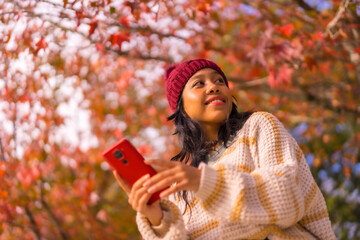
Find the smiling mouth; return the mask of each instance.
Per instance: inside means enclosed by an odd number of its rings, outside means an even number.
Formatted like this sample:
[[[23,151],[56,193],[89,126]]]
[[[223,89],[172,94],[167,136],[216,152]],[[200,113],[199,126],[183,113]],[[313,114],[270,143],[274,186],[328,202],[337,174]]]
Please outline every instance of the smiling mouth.
[[[213,105],[224,104],[225,102],[221,100],[216,100],[212,101],[206,104],[207,105]]]
[[[221,97],[215,97],[213,98],[212,98],[205,102],[205,105],[214,104],[223,104],[225,103],[225,99]]]

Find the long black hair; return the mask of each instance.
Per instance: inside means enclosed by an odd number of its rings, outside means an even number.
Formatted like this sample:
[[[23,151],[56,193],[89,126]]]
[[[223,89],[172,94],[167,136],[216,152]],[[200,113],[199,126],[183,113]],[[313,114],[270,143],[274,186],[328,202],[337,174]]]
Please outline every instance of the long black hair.
[[[182,148],[180,152],[171,159],[173,161],[179,161],[187,164],[191,158],[190,166],[198,167],[201,162],[207,163],[209,154],[218,143],[223,143],[226,149],[234,138],[236,134],[242,127],[248,118],[251,116],[252,112],[239,112],[235,103],[232,103],[232,110],[229,116],[222,124],[219,129],[217,140],[211,142],[207,141],[205,133],[199,122],[192,120],[186,113],[185,114],[183,100],[181,96],[177,105],[177,111],[168,117],[168,121],[174,120],[174,122],[176,129],[174,135],[178,135],[179,142]],[[187,191],[178,192],[178,197],[182,197],[186,204],[184,211],[185,214],[187,208],[192,209],[187,199]]]

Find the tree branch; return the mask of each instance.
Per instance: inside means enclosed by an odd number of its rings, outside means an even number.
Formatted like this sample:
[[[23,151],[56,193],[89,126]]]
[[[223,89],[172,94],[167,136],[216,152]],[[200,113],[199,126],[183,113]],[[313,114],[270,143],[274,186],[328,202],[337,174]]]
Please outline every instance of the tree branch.
[[[6,161],[5,156],[5,154],[2,143],[2,139],[0,137],[0,144],[1,158],[0,157],[1,161],[5,162]]]
[[[358,106],[354,108],[350,108],[348,107],[343,105],[339,106],[335,106],[332,104],[330,99],[320,97],[315,94],[311,93],[310,89],[307,87],[296,82],[295,83],[295,84],[303,93],[308,101],[311,102],[315,103],[322,106],[327,109],[333,111],[337,113],[342,114],[345,112],[349,114],[354,114],[352,115],[357,116],[360,112],[360,106]]]
[[[159,37],[163,38],[167,37],[167,38],[171,37],[176,38],[182,40],[186,40],[185,38],[172,34],[167,34],[158,32],[150,28],[144,27],[131,27],[131,30],[139,32],[146,32],[158,35]],[[108,25],[111,26],[115,26],[123,29],[127,29],[121,24],[117,23],[112,23]]]
[[[237,79],[233,78],[229,80],[240,84],[239,89],[252,89],[261,86],[265,91],[274,92],[278,94],[289,97],[291,99],[295,99],[297,100],[302,99],[306,99],[310,102],[314,103],[334,112],[339,113],[343,113],[345,112],[349,114],[354,114],[356,117],[360,112],[360,106],[354,108],[350,108],[346,106],[333,106],[329,99],[323,98],[318,97],[316,94],[312,94],[307,87],[303,86],[298,83],[294,83],[301,92],[300,94],[295,94],[291,92],[284,90],[271,89],[267,83],[267,77],[251,81],[245,81],[241,79]]]
[[[13,127],[13,131],[14,147],[14,151],[13,158],[17,160],[18,160],[17,155],[17,126],[16,122],[17,120],[17,109],[18,105],[16,101],[14,101],[15,108],[14,111],[14,115],[12,121]]]
[[[41,235],[39,229],[31,212],[27,204],[24,208],[25,208],[25,212],[27,216],[29,219],[31,225],[30,226],[36,237],[36,239],[41,240]]]
[[[71,239],[61,226],[60,221],[58,220],[48,204],[44,199],[43,190],[41,186],[41,201],[42,205],[49,216],[54,223],[60,234],[62,240]]]
[[[303,0],[295,0],[296,3],[302,8],[307,11],[313,11],[318,12],[318,10],[312,7],[307,3]]]
[[[144,55],[140,55],[136,56],[134,55],[130,55],[129,52],[120,51],[115,49],[109,48],[111,47],[105,47],[104,45],[104,49],[111,52],[115,53],[120,56],[125,56],[131,59],[151,60],[154,60],[166,62],[173,62],[173,60],[169,58],[157,57],[148,56]],[[63,26],[58,23],[48,19],[42,19],[42,21],[46,21],[55,26],[65,31],[67,31],[79,34],[80,35],[88,40],[93,44],[96,44],[97,42],[89,37],[89,36],[83,33],[77,31],[73,29],[66,27]],[[34,16],[32,17],[37,17],[41,19],[41,16],[37,14],[32,13],[28,14]]]
[[[316,94],[313,94],[308,91],[305,91],[307,98],[310,102],[314,102],[320,105],[321,105],[327,109],[331,110],[337,113],[342,114],[345,112],[352,114],[354,114],[356,117],[360,112],[360,107],[355,108],[355,109],[344,106],[333,106],[328,99],[325,99],[317,97]]]
[[[332,30],[337,24],[341,18],[343,14],[346,10],[349,4],[349,0],[342,0],[342,1],[338,10],[335,16],[328,24],[326,28],[326,31],[332,39],[336,38],[336,37],[339,33],[339,31],[332,32],[334,31]]]

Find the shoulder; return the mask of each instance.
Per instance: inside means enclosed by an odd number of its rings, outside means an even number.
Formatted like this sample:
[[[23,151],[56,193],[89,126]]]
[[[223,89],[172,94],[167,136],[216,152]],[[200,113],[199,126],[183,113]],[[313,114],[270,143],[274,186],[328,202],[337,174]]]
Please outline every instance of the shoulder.
[[[247,120],[243,126],[238,132],[236,138],[246,137],[250,137],[252,136],[257,138],[259,136],[276,137],[284,136],[289,134],[282,123],[272,113],[266,112],[260,111],[262,112],[254,112]]]
[[[251,115],[246,121],[243,125],[241,129],[238,130],[233,140],[231,145],[233,145],[239,139],[255,137],[259,135],[259,134],[263,134],[267,135],[272,134],[279,135],[283,133],[287,132],[283,125],[278,119],[277,117],[270,113],[269,112],[259,111],[260,112],[255,112],[251,114]]]
[[[265,112],[261,111],[259,112],[254,112],[249,118],[247,122],[254,124],[254,123],[259,124],[276,124],[280,123],[278,119],[272,114],[268,112]]]
[[[272,114],[268,112],[261,111],[259,112],[254,112],[247,120],[244,125],[242,129],[239,130],[239,132],[249,132],[256,130],[256,129],[261,130],[267,129],[272,130],[278,129],[283,127],[282,123]]]

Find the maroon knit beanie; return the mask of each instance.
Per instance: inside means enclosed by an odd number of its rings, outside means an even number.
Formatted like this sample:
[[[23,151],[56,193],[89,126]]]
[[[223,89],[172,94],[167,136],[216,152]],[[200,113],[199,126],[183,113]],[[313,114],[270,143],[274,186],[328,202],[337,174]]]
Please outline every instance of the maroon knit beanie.
[[[227,86],[228,86],[227,78],[223,72],[218,65],[211,61],[204,59],[194,59],[177,64],[172,66],[167,69],[165,77],[166,89],[166,95],[171,109],[175,112],[177,108],[177,104],[183,89],[189,79],[198,71],[205,68],[211,68],[217,71],[223,78]]]

